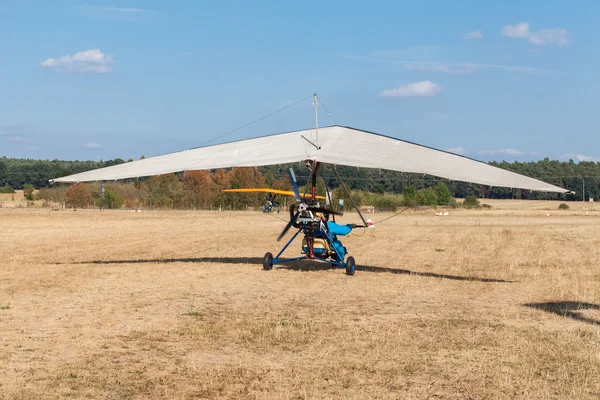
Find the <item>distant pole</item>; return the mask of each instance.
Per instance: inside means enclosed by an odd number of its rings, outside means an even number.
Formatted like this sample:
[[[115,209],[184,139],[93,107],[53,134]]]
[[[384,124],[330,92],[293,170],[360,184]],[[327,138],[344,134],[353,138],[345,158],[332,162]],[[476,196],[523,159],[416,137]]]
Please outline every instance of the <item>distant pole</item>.
[[[101,205],[100,203],[101,211],[105,210],[104,209],[105,191],[104,181],[102,181],[101,184]]]
[[[316,128],[316,141],[317,149],[320,149],[319,142],[319,132],[318,113],[318,107],[317,96],[318,95],[314,94],[314,99],[313,103],[315,112]]]
[[[583,185],[582,194],[582,200],[584,204],[585,207],[585,176],[582,180],[583,184],[581,185]]]

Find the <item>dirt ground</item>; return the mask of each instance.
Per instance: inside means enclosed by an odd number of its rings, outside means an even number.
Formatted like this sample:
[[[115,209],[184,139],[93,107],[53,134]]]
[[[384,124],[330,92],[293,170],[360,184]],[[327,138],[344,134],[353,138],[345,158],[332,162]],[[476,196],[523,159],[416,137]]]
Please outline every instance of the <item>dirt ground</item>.
[[[285,223],[275,216],[248,212],[201,212],[53,211],[42,209],[0,209],[0,399],[104,398],[235,399],[598,399],[600,392],[600,215],[586,215],[580,210],[559,211],[548,203],[522,205],[508,201],[481,211],[451,211],[449,216],[433,217],[433,211],[406,212],[367,231],[357,230],[343,241],[358,263],[355,277],[321,264],[300,263],[262,271],[262,255],[281,246],[275,239]],[[299,246],[292,246],[287,255],[298,254]],[[345,222],[356,222],[356,216],[345,215]],[[389,216],[377,214],[369,217],[376,221]]]

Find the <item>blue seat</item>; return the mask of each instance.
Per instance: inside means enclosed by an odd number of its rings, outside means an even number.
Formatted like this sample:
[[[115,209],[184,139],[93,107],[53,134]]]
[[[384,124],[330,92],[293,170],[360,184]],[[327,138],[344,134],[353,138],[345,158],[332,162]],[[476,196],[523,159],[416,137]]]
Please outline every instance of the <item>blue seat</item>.
[[[327,224],[328,229],[331,235],[335,237],[336,236],[344,236],[348,234],[352,231],[352,226],[351,224],[343,225],[338,224],[332,221],[328,221]]]

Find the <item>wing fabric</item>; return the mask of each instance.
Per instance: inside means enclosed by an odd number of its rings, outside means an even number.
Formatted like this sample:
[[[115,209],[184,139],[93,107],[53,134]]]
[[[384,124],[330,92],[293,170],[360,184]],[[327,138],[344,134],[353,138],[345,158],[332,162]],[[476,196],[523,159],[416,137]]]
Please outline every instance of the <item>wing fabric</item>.
[[[311,143],[316,143],[315,130],[303,130],[187,150],[95,170],[56,179],[53,182],[106,181],[162,174],[188,170],[201,170],[223,168],[273,165],[300,162],[308,159],[331,164],[391,170],[403,172],[427,174],[456,181],[461,181],[497,187],[505,187],[550,192],[566,193],[568,190],[528,177],[499,168],[462,156],[370,132],[342,126],[332,126],[319,129],[319,150]]]

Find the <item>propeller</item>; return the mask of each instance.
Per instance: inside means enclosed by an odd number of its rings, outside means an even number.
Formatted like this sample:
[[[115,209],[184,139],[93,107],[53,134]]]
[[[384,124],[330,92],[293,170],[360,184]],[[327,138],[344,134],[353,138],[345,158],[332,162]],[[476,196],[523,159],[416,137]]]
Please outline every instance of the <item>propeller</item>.
[[[295,199],[299,204],[302,200],[300,196],[299,190],[294,171],[292,167],[290,167],[289,172],[291,180],[292,188],[294,194]]]
[[[277,241],[280,241],[282,238],[296,222],[298,217],[300,213],[298,210],[292,217],[288,223],[285,227],[280,234],[277,239]]]
[[[343,213],[328,209],[325,207],[309,205],[301,198],[295,174],[293,168],[289,168],[289,173],[294,197],[297,203],[290,206],[290,220],[278,237],[277,242],[282,239],[292,226],[296,226],[297,220],[301,213],[309,212],[338,215],[343,215]]]

